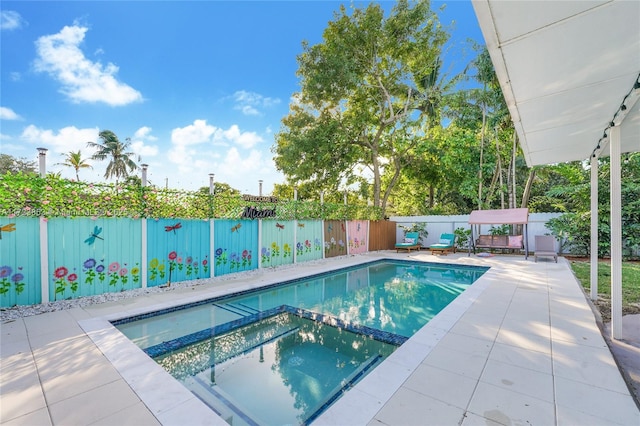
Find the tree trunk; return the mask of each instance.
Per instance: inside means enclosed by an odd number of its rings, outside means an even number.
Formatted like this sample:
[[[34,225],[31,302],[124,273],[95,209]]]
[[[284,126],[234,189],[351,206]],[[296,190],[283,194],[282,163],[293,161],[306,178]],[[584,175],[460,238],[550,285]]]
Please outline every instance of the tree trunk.
[[[497,167],[498,178],[499,180],[499,187],[501,202],[501,209],[505,209],[504,201],[503,178],[500,150],[498,134],[497,136],[497,129],[495,134],[496,144]]]
[[[536,172],[536,170],[533,166],[530,170],[529,174],[523,193],[521,208],[526,208],[528,204],[529,199],[533,182],[535,178]]]
[[[480,156],[478,176],[479,180],[478,187],[478,209],[482,211],[482,193],[483,185],[482,181],[483,177],[482,169],[483,165],[483,155],[485,135],[486,119],[486,107],[483,103],[482,112],[482,120],[481,137]]]

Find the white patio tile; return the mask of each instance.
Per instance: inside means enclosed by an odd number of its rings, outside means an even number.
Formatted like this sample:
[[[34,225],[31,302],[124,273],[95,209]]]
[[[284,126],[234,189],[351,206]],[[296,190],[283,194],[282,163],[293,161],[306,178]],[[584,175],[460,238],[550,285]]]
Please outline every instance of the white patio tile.
[[[487,354],[477,353],[470,353],[461,351],[454,348],[450,348],[442,346],[437,346],[425,359],[423,364],[433,366],[477,380],[480,376],[484,368],[487,361]]]
[[[28,413],[21,416],[5,422],[5,418],[4,414],[0,414],[0,423],[7,426],[49,426],[53,424],[49,415],[49,410],[45,407]]]
[[[500,343],[495,343],[488,360],[510,364],[518,367],[532,370],[547,374],[553,374],[552,361],[550,354],[542,352],[534,351]]]
[[[445,403],[406,388],[401,388],[394,396],[375,416],[375,420],[390,425],[416,425],[422,426],[426,424],[437,425],[451,425],[460,423],[464,414],[464,410]]]
[[[122,409],[91,424],[93,426],[159,426],[162,424],[150,412],[142,402],[139,402],[134,405]],[[182,425],[187,424],[183,422]]]
[[[481,382],[488,383],[512,392],[520,393],[531,396],[538,399],[553,403],[553,376],[548,373],[544,373],[530,369],[496,361],[489,359],[480,379]]]
[[[477,415],[473,413],[467,412],[461,425],[462,426],[504,426],[503,424],[481,416]]]
[[[473,392],[477,384],[477,380],[458,374],[438,368],[423,364],[414,371],[404,384],[403,387],[407,388],[445,403],[462,409],[466,408]],[[425,387],[425,383],[430,384]]]
[[[562,411],[562,407],[593,416],[600,417],[614,424],[629,425],[636,425],[640,424],[640,412],[628,392],[622,393],[612,391],[595,386],[587,386],[583,383],[555,376],[556,398],[556,402],[559,411]]]
[[[468,411],[477,415],[498,423],[505,425],[524,425],[528,424],[535,425],[551,425],[555,424],[555,409],[554,404],[520,393],[513,392],[497,386],[481,382],[476,389],[469,406]]]
[[[496,339],[496,343],[499,343],[514,346],[519,348],[551,354],[551,340],[549,336],[542,336],[526,332],[519,332],[511,330],[501,329]]]
[[[619,372],[618,366],[612,356],[608,347],[602,348],[597,348],[560,341],[553,341],[553,355],[554,373],[558,376],[571,380],[581,382],[591,386],[595,386],[618,392],[627,392],[627,386]]]
[[[50,403],[49,407],[53,423],[59,425],[69,425],[90,424],[112,415],[127,407],[132,406],[140,402],[135,393],[128,387],[124,381],[118,380],[90,390],[79,393],[72,397],[54,403]]]

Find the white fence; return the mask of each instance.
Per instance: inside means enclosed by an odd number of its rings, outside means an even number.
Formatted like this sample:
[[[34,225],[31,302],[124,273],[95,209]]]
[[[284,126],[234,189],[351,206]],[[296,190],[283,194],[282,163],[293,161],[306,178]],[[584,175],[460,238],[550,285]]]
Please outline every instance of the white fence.
[[[469,219],[469,215],[434,216],[393,216],[388,219],[397,223],[396,234],[396,241],[402,241],[404,234],[404,230],[399,226],[410,226],[425,223],[428,234],[427,238],[422,238],[421,242],[424,247],[437,243],[442,233],[453,233],[455,229],[459,228],[470,229]],[[550,230],[546,228],[546,224],[549,219],[558,217],[562,215],[561,213],[530,213],[528,225],[528,245],[529,251],[535,251],[535,235],[551,235]],[[479,228],[474,229],[474,236],[476,237],[481,234],[488,234],[492,225],[480,225]],[[556,242],[556,250],[559,250],[559,244]]]

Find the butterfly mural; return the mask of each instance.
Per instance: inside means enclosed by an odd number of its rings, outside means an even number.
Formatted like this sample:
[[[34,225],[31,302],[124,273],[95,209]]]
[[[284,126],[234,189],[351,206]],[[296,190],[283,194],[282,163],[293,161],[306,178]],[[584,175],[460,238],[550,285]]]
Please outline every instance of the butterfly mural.
[[[95,242],[96,237],[97,239],[104,240],[101,236],[100,238],[99,235],[102,231],[102,227],[95,226],[93,231],[90,235],[84,242],[88,244],[89,245],[93,245]]]
[[[2,232],[11,232],[15,231],[15,223],[10,223],[6,225],[0,225],[0,239],[2,239]]]
[[[182,226],[180,222],[170,226],[165,226],[165,232],[169,232],[173,231],[175,235],[175,233],[176,229],[180,229]]]

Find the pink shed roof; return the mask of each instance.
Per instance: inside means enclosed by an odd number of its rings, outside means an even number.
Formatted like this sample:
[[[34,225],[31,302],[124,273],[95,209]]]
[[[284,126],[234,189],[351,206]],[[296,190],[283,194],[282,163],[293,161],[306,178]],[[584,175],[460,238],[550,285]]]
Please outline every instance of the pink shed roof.
[[[469,219],[469,224],[524,224],[528,223],[528,208],[517,208],[515,209],[489,210],[475,210],[471,212]]]

